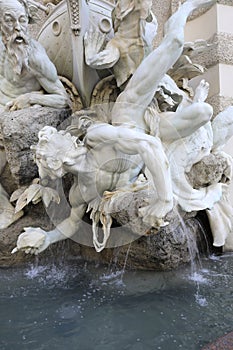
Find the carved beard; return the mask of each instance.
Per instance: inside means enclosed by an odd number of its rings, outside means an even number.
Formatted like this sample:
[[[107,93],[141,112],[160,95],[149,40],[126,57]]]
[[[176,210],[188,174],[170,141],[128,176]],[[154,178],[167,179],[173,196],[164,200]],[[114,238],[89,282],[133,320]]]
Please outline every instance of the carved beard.
[[[8,57],[13,64],[13,69],[16,74],[19,75],[22,73],[23,68],[29,69],[28,63],[29,57],[29,41],[28,36],[22,33],[19,34],[15,33],[10,37],[7,38],[9,39],[5,43],[8,55]],[[20,40],[21,42],[18,41]]]

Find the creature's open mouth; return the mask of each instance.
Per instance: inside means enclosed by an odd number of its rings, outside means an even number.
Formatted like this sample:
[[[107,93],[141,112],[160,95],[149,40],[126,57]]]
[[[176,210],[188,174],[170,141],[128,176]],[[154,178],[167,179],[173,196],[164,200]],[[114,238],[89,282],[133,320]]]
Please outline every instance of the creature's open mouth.
[[[20,44],[24,43],[25,42],[23,37],[19,36],[15,38],[15,43]]]

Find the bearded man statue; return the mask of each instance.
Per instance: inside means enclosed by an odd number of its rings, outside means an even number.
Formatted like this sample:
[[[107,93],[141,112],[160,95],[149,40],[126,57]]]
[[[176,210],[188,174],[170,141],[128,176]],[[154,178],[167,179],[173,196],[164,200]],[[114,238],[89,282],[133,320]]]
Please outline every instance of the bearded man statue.
[[[0,111],[6,109],[12,111],[29,107],[33,105],[38,105],[57,108],[63,108],[69,106],[69,99],[63,86],[58,77],[57,72],[55,67],[48,57],[44,49],[40,43],[30,37],[28,33],[28,26],[30,18],[27,0],[0,0]],[[0,229],[7,227],[19,217],[14,215],[14,209],[10,203],[8,197],[0,183]],[[2,140],[1,131],[0,134],[0,177],[7,161]]]

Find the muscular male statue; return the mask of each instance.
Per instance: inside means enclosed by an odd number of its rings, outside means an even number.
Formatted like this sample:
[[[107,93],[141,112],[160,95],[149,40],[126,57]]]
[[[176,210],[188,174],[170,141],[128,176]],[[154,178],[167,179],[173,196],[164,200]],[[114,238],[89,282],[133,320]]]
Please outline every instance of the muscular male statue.
[[[0,111],[6,109],[12,111],[29,107],[35,104],[57,108],[61,108],[65,107],[69,104],[69,100],[65,90],[58,78],[55,66],[49,59],[43,47],[36,41],[29,37],[28,31],[29,15],[27,4],[25,0],[0,0],[0,97]],[[0,229],[6,227],[19,217],[14,215],[14,209],[8,201],[8,197],[0,183]],[[6,157],[2,141],[2,137],[0,132],[0,175],[3,170],[6,163]]]
[[[117,86],[123,88],[147,54],[152,50],[152,40],[157,30],[157,21],[152,12],[151,13],[152,0],[118,0],[112,13],[113,26],[114,30],[114,36],[107,44],[104,50],[98,51],[104,36],[95,29],[91,29],[86,35],[84,40],[86,49],[85,54],[86,63],[96,69],[106,69],[113,68],[113,72],[117,82]],[[98,52],[93,52],[95,47]]]
[[[74,183],[71,189],[69,198],[71,206],[70,216],[64,220],[53,230],[46,232],[38,228],[29,228],[18,237],[17,246],[12,252],[20,250],[34,254],[40,253],[53,243],[74,236],[80,224],[87,205],[101,197],[105,191],[113,190],[134,180],[144,163],[151,174],[157,195],[153,197],[148,206],[139,209],[144,221],[154,225],[153,221],[158,223],[173,207],[173,192],[169,164],[160,139],[155,135],[148,135],[150,128],[144,117],[147,109],[153,98],[160,81],[182,53],[184,42],[184,26],[189,15],[200,6],[213,4],[217,0],[187,0],[169,20],[166,25],[166,34],[160,46],[148,55],[137,68],[124,90],[118,97],[112,110],[111,117],[112,125],[104,123],[98,123],[88,128],[83,144],[78,145],[72,140],[71,135],[66,137],[54,129],[44,129],[40,132],[36,155],[40,176],[43,180],[47,175],[52,178],[62,177],[67,172],[74,174]],[[160,125],[160,133],[163,140],[168,142],[178,138],[188,136],[207,123],[212,115],[212,108],[201,99],[177,113],[169,113],[161,118]],[[93,234],[93,243],[97,251],[101,251],[105,246]],[[140,157],[137,161],[128,157]]]

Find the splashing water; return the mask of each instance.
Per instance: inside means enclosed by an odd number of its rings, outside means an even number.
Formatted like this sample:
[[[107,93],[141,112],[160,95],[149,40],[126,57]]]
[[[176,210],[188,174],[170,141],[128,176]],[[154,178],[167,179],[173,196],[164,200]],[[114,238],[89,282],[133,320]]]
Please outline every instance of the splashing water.
[[[195,295],[194,293],[196,303],[202,307],[204,307],[208,305],[207,299],[200,294],[200,286],[204,284],[210,284],[209,279],[203,276],[202,271],[198,272],[194,272],[189,278],[190,278],[190,280],[194,281],[196,285],[196,290],[197,288]],[[208,273],[208,271],[204,271],[207,273]]]
[[[45,350],[83,349],[94,350],[140,349],[147,350],[157,349],[168,350],[186,349],[193,350],[199,350],[207,343],[232,330],[233,318],[232,312],[233,266],[232,253],[216,258],[202,260],[202,268],[196,269],[195,274],[190,274],[190,267],[164,273],[148,272],[124,271],[123,284],[119,284],[122,274],[121,270],[110,272],[108,268],[82,262],[56,265],[35,264],[23,269],[0,269],[1,284],[0,289],[1,327],[0,350],[20,349]]]
[[[201,270],[200,273],[196,272],[195,271],[192,275],[191,273],[190,280],[191,280],[199,284],[208,284],[209,282],[209,280],[201,274]]]
[[[183,234],[185,237],[187,241],[188,248],[190,256],[191,268],[191,274],[194,274],[197,268],[197,266],[196,262],[198,262],[200,266],[201,262],[200,255],[198,249],[195,238],[192,234],[194,231],[192,226],[188,219],[185,223],[178,211],[176,213],[179,219],[181,228],[182,228]]]

